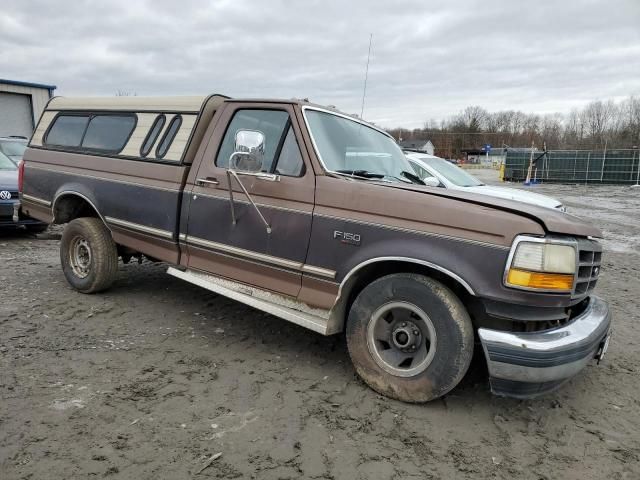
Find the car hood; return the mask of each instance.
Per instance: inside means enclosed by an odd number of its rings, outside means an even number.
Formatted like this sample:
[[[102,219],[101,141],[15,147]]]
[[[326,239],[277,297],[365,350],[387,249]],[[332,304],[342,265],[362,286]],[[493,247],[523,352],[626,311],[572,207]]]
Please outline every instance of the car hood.
[[[556,208],[562,205],[560,201],[554,198],[541,194],[513,188],[497,186],[482,185],[463,188],[463,191],[476,193],[504,199],[514,200],[528,203],[548,208]]]
[[[603,235],[601,230],[594,226],[575,216],[553,209],[519,201],[515,201],[471,192],[434,187],[421,186],[413,184],[385,183],[387,187],[414,191],[421,194],[438,196],[476,204],[525,216],[537,222],[549,233],[586,237],[596,237],[601,238]]]
[[[16,191],[18,188],[18,174],[17,170],[14,171],[0,170],[0,190],[5,190]]]

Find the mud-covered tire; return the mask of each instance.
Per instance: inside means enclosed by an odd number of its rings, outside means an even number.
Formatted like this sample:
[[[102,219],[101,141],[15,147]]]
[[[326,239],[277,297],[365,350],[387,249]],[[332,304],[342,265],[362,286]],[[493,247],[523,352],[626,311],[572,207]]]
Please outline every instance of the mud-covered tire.
[[[113,282],[117,274],[118,264],[117,248],[108,230],[100,218],[88,217],[73,219],[65,228],[62,235],[60,247],[60,256],[63,272],[69,284],[75,289],[83,293],[94,293],[107,289]]]
[[[458,297],[448,288],[439,282],[420,274],[403,273],[389,275],[376,280],[363,289],[352,304],[347,320],[346,335],[349,353],[357,373],[372,388],[379,393],[398,400],[414,403],[426,402],[443,396],[457,385],[468,370],[474,350],[474,336],[472,324],[467,311]],[[417,366],[411,367],[412,359],[407,366],[401,368],[384,359],[402,359],[408,349],[425,349]],[[400,336],[408,324],[415,336]],[[406,348],[401,348],[406,338],[413,342]],[[388,330],[390,335],[387,346],[383,338]],[[396,349],[399,356],[395,357],[396,352],[388,351],[387,347]]]

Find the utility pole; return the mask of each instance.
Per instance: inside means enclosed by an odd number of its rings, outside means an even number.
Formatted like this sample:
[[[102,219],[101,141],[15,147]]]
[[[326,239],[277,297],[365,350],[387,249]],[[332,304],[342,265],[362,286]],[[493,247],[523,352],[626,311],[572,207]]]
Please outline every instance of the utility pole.
[[[637,148],[639,147],[634,147],[637,149],[638,155],[638,162],[636,180],[636,184],[631,186],[634,187],[640,187],[640,149]]]
[[[531,184],[531,177],[533,165],[534,148],[535,144],[532,140],[531,149],[529,163],[529,167],[528,167],[526,179],[524,185],[528,185],[527,186]]]
[[[608,139],[606,139],[605,142],[603,157],[602,161],[601,170],[600,182],[604,181],[603,180],[604,170],[606,158],[607,149]]]

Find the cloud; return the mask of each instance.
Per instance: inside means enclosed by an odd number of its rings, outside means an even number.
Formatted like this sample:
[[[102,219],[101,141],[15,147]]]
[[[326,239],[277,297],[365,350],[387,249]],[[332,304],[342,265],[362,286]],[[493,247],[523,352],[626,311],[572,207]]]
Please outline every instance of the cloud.
[[[613,5],[606,0],[514,2],[494,0],[473,1],[309,1],[279,0],[265,2],[241,0],[210,1],[84,1],[4,0],[0,15],[0,63],[3,77],[56,84],[60,95],[113,95],[118,89],[133,91],[140,95],[223,93],[237,97],[306,97],[316,102],[335,105],[348,112],[360,112],[369,34],[373,32],[373,45],[364,117],[381,125],[415,127],[431,118],[440,119],[456,113],[469,104],[479,104],[490,110],[517,109],[542,113],[568,110],[597,98],[616,98],[640,92],[640,1],[620,0]]]

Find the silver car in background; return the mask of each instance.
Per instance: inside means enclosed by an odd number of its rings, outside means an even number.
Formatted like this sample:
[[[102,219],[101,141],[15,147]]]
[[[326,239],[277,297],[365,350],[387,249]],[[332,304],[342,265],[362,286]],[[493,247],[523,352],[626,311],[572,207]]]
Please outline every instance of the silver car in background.
[[[22,158],[25,151],[27,147],[28,141],[25,137],[10,136],[8,137],[0,137],[0,153],[2,153],[12,161],[16,166]]]
[[[486,185],[464,170],[448,161],[441,158],[423,153],[404,151],[405,155],[409,161],[417,176],[430,186],[439,187],[486,195],[494,197],[518,201],[559,210],[565,212],[566,208],[559,200],[545,195],[507,187]]]

